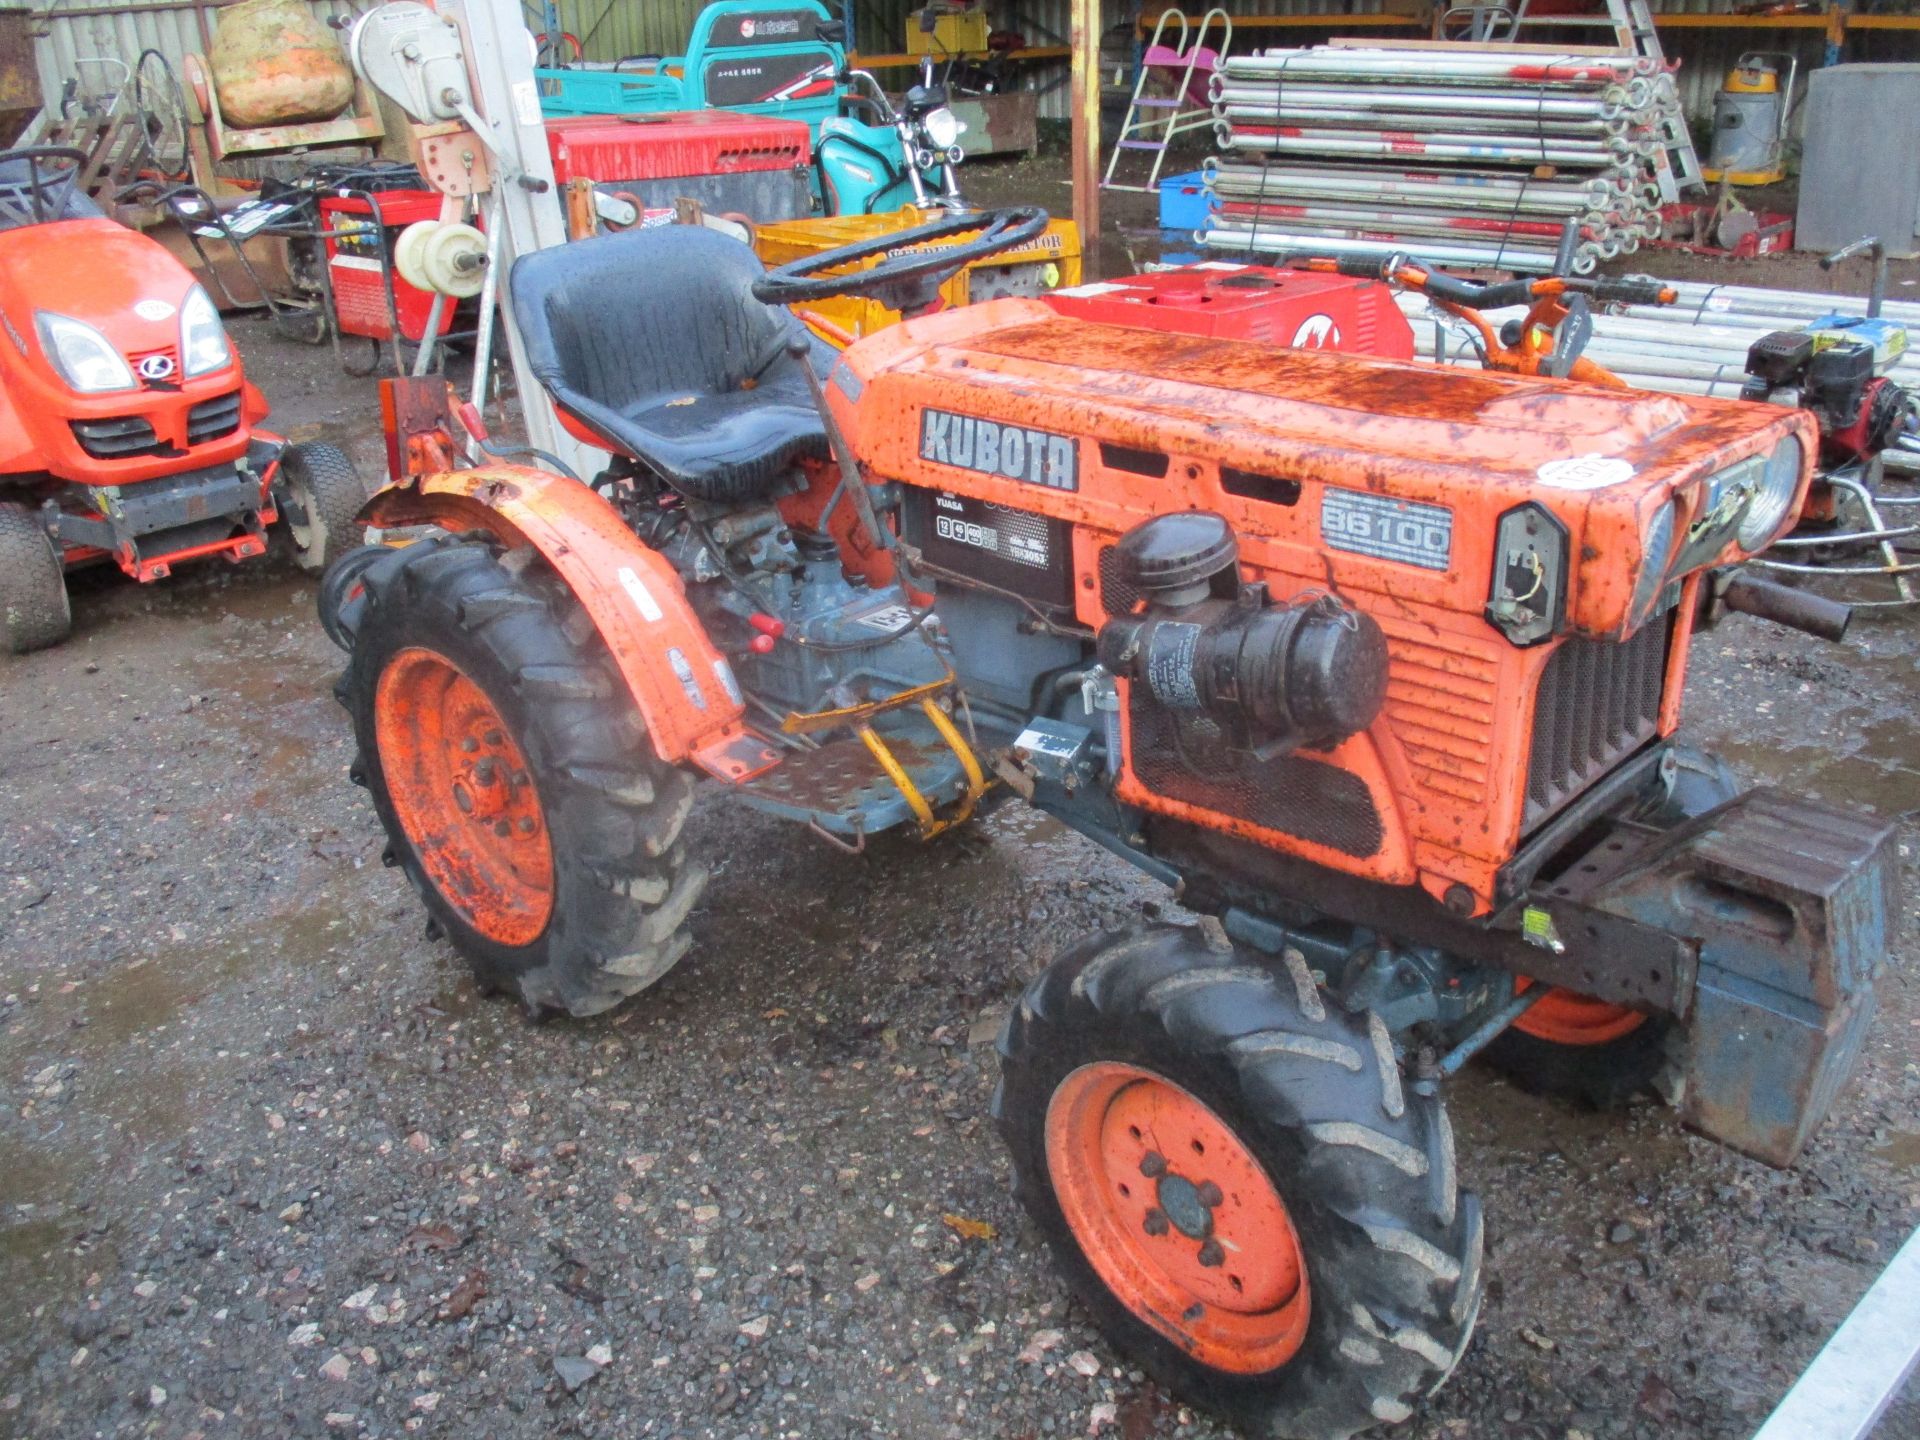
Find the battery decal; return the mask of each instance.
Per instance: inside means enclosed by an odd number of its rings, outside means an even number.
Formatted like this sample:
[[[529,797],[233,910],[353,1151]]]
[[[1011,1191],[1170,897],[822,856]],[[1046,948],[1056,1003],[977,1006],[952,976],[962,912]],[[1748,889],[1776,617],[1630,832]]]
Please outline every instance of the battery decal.
[[[922,413],[920,458],[936,463],[1063,491],[1078,490],[1077,448],[1072,437],[929,408]]]
[[[1452,512],[1445,507],[1328,487],[1322,492],[1321,525],[1324,541],[1332,548],[1444,572],[1449,567],[1453,521]]]

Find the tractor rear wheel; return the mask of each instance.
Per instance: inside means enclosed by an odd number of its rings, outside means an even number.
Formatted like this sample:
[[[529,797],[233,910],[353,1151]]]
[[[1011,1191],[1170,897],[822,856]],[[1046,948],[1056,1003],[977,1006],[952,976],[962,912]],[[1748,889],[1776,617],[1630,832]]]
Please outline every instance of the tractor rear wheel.
[[[1481,1294],[1482,1219],[1477,1199],[1457,1192],[1452,1135],[1440,1100],[1404,1087],[1389,1036],[1377,1016],[1354,1017],[1325,1004],[1301,961],[1294,969],[1235,951],[1218,931],[1162,926],[1097,937],[1067,952],[1031,984],[1001,1033],[1002,1074],[992,1113],[1012,1156],[1015,1189],[1075,1292],[1115,1343],[1176,1393],[1229,1414],[1255,1435],[1340,1440],[1382,1422],[1402,1421],[1457,1365],[1477,1317]]]
[[[22,654],[59,643],[71,632],[71,611],[60,554],[36,512],[16,502],[0,502],[0,618],[9,652]]]
[[[1481,1052],[1486,1061],[1529,1092],[1575,1100],[1600,1110],[1616,1109],[1653,1084],[1666,1065],[1670,1023],[1646,1013],[1555,987]]]
[[[558,580],[526,550],[503,554],[487,542],[423,541],[362,572],[367,589],[348,668],[336,692],[350,711],[358,747],[351,777],[368,788],[390,839],[389,860],[400,866],[485,988],[516,994],[537,1012],[559,1010],[581,1017],[605,1010],[663,977],[691,944],[685,921],[707,878],[677,842],[691,802],[691,779],[657,759],[629,692],[616,676],[589,619]]]
[[[367,490],[346,454],[336,446],[320,443],[303,443],[290,446],[281,455],[278,486],[288,504],[282,518],[296,564],[307,573],[319,574],[357,545],[360,529],[356,516],[368,498]]]

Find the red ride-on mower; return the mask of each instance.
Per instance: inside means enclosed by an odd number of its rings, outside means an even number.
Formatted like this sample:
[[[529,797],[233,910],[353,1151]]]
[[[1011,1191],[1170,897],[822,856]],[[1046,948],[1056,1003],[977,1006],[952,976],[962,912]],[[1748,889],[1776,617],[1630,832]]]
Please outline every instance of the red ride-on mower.
[[[365,492],[343,452],[328,444],[295,445],[255,428],[269,408],[243,372],[210,297],[158,243],[108,219],[77,185],[84,152],[60,146],[0,151],[0,323],[9,344],[0,344],[0,610],[7,648],[17,654],[60,642],[71,628],[64,570],[109,560],[141,583],[164,578],[182,561],[213,557],[238,561],[266,553],[269,527],[279,523],[301,568],[318,573],[350,545]]]

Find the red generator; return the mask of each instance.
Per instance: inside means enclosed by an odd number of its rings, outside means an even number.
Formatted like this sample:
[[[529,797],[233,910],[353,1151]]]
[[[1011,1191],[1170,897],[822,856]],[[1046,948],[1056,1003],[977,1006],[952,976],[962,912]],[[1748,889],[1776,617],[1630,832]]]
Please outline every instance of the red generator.
[[[1412,360],[1415,339],[1388,286],[1380,281],[1220,261],[1208,261],[1177,268],[1056,290],[1041,297],[1064,315],[1100,323],[1302,348],[1320,348],[1389,359]]]
[[[438,219],[443,198],[437,191],[393,189],[370,197],[329,195],[319,202],[334,306],[339,333],[385,341],[392,339],[396,315],[402,339],[417,344],[425,335],[434,295],[403,280],[394,265],[394,248],[401,230],[417,221]],[[436,333],[446,335],[453,325],[455,305],[444,305]],[[394,311],[389,311],[386,297],[390,281]],[[374,203],[378,204],[378,224],[374,219]]]
[[[546,122],[557,183],[585,177],[605,192],[629,195],[645,211],[669,211],[677,198],[695,199],[709,213],[743,215],[756,223],[801,218],[813,212],[810,185],[811,131],[805,122],[710,110],[552,118]]]

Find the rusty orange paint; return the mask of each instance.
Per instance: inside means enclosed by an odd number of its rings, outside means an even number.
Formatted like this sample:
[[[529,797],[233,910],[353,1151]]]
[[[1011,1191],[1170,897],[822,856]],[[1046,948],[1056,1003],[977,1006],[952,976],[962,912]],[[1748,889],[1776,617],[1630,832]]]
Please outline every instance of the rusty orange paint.
[[[642,543],[607,501],[579,481],[524,467],[497,465],[422,478],[415,484],[392,485],[375,496],[361,514],[372,523],[388,526],[429,523],[454,531],[483,529],[510,547],[529,544],[552,565],[587,612],[637,705],[657,754],[668,763],[726,754],[745,733],[743,705],[727,658],[710,642],[671,564]],[[715,761],[720,779],[739,779],[733,760]]]
[[[1130,1312],[1205,1365],[1236,1376],[1271,1373],[1293,1359],[1305,1337],[1311,1314],[1311,1289],[1305,1257],[1287,1205],[1267,1172],[1226,1122],[1189,1091],[1146,1069],[1114,1061],[1078,1067],[1061,1082],[1049,1104],[1045,1128],[1046,1165],[1063,1217],[1094,1272]]]
[[[1038,301],[1001,300],[907,322],[866,338],[842,357],[854,383],[827,387],[830,405],[872,475],[1047,515],[1073,524],[1076,617],[1090,629],[1101,625],[1099,551],[1152,516],[1190,509],[1217,511],[1236,528],[1244,578],[1266,583],[1277,600],[1330,588],[1369,613],[1389,637],[1388,700],[1375,724],[1329,757],[1364,777],[1387,834],[1375,856],[1346,856],[1220,813],[1194,810],[1146,790],[1127,764],[1118,787],[1129,802],[1199,822],[1341,871],[1391,884],[1416,883],[1438,898],[1463,885],[1481,916],[1492,911],[1496,876],[1520,841],[1535,693],[1557,643],[1517,649],[1483,618],[1498,516],[1516,505],[1545,499],[1569,531],[1569,634],[1619,641],[1633,631],[1632,601],[1648,525],[1670,501],[1683,534],[1703,505],[1708,474],[1797,436],[1805,457],[1794,509],[1804,499],[1818,440],[1809,415],[1745,402],[1650,394],[1553,380],[1097,325],[1058,316]],[[1079,485],[1067,491],[938,463],[920,456],[920,415],[930,407],[1075,438]],[[1328,547],[1321,530],[1321,502],[1333,490],[1385,493],[1453,511],[1451,554],[1445,570],[1423,569]],[[1592,490],[1548,489],[1540,468],[1595,452],[1622,459],[1632,471],[1625,480]],[[1660,733],[1675,729],[1691,610],[1678,614]],[[1164,478],[1112,465],[1102,444],[1167,456]],[[1290,504],[1250,492],[1247,474],[1295,486]],[[1732,542],[1698,566],[1744,558]]]
[[[425,873],[442,898],[487,939],[509,948],[530,945],[544,933],[553,911],[554,867],[546,817],[521,747],[486,692],[452,662],[435,651],[416,647],[399,651],[384,668],[376,687],[374,717],[380,762],[395,814]]]

